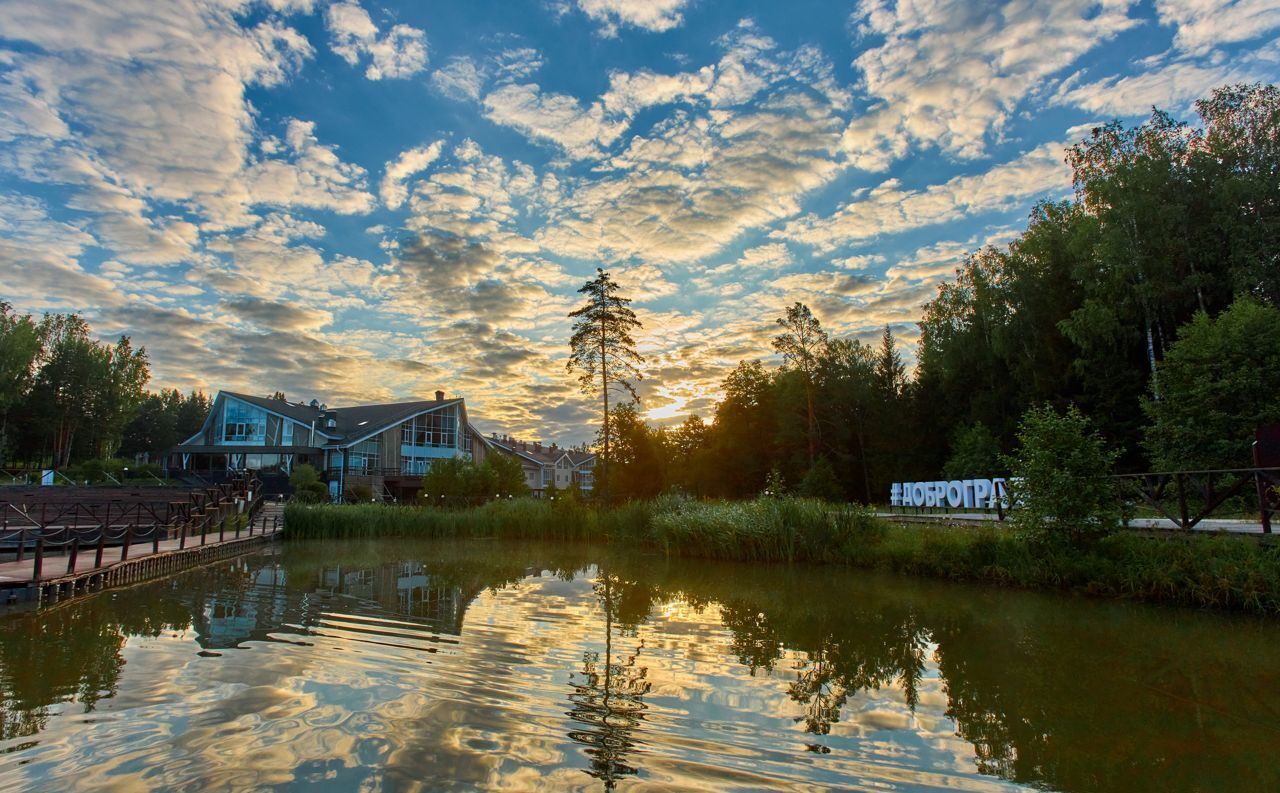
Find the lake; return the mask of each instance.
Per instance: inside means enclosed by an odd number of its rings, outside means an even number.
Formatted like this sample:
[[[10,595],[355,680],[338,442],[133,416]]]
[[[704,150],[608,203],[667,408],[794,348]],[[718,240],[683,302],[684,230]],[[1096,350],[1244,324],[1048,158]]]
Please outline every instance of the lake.
[[[1242,617],[884,576],[846,568],[708,563],[590,547],[486,542],[298,542],[146,584],[0,617],[0,790],[280,790],[391,791],[454,789],[782,789],[1155,791],[1280,790],[1280,624]]]

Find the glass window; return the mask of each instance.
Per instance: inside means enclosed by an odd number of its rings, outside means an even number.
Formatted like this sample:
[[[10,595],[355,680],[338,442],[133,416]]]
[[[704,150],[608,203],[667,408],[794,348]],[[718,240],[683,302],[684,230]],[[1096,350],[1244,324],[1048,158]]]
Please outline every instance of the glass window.
[[[350,450],[348,454],[348,470],[353,472],[364,473],[374,472],[379,466],[379,444],[377,440],[368,440],[355,445]]]
[[[285,446],[289,446],[293,445],[293,441],[294,423],[290,421],[285,421],[282,430],[281,445]]]
[[[223,442],[263,443],[265,439],[267,413],[265,411],[235,399],[227,398],[224,405]]]
[[[440,448],[457,448],[457,418],[456,409],[434,411],[414,418],[402,424],[402,444],[410,446]]]

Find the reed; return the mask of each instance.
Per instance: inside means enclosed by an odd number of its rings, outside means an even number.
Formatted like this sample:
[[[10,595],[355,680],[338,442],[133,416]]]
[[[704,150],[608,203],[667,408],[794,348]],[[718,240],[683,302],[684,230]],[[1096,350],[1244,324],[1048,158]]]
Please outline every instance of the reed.
[[[345,506],[289,504],[285,512],[287,533],[290,538],[482,538],[581,542],[606,541],[621,548],[650,548],[672,556],[758,562],[835,563],[928,577],[987,582],[1004,586],[1071,591],[1097,595],[1280,616],[1280,544],[1227,535],[1163,536],[1117,533],[1084,545],[1038,540],[1008,528],[886,523],[860,507],[785,497],[735,502],[701,502],[672,496],[600,511],[575,503],[520,499],[456,511],[370,504]]]

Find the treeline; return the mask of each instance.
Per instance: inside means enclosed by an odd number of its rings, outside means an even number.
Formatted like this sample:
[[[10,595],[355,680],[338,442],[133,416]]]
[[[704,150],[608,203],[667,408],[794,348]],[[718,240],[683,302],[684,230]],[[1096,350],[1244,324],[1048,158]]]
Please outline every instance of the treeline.
[[[144,389],[151,376],[146,349],[135,349],[127,335],[110,344],[93,339],[88,323],[78,315],[47,314],[39,319],[14,312],[11,305],[0,301],[0,463],[8,467],[47,466],[62,468],[88,460],[106,460],[118,456],[161,452],[199,430],[211,402],[200,392],[185,396],[173,389],[151,394]]]
[[[795,304],[782,319],[774,348],[784,358],[780,368],[744,361],[724,380],[722,400],[710,425],[695,416],[675,429],[647,427],[630,408],[618,412],[616,450],[607,475],[616,496],[636,499],[674,488],[702,496],[744,496],[779,487],[809,495],[883,501],[892,481],[982,475],[1003,469],[1001,454],[1013,450],[1020,420],[1030,408],[1076,406],[1117,451],[1121,471],[1247,467],[1254,428],[1280,418],[1280,90],[1274,85],[1224,87],[1196,104],[1200,124],[1191,126],[1157,110],[1141,125],[1107,124],[1067,151],[1075,186],[1074,199],[1037,205],[1024,232],[1004,249],[989,247],[973,253],[924,307],[915,373],[909,378],[888,327],[878,348],[828,336],[806,306]]]

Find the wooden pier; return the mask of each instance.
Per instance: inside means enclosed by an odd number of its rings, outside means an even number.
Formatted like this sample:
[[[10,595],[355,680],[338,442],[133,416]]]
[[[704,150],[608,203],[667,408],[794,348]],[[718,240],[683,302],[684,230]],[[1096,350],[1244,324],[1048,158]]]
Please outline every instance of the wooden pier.
[[[150,522],[118,522],[123,510],[76,507],[76,523],[28,521],[30,525],[0,529],[0,548],[13,552],[13,560],[0,562],[0,604],[24,600],[40,604],[166,574],[239,554],[278,538],[283,530],[283,508],[279,502],[264,502],[257,492],[257,483],[247,480],[194,496],[189,504],[164,511],[164,518],[152,510]],[[6,505],[11,511],[30,516],[34,511]],[[95,520],[79,521],[81,515]]]

